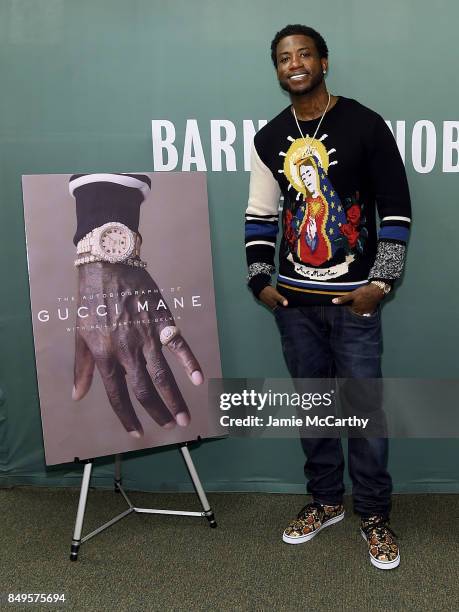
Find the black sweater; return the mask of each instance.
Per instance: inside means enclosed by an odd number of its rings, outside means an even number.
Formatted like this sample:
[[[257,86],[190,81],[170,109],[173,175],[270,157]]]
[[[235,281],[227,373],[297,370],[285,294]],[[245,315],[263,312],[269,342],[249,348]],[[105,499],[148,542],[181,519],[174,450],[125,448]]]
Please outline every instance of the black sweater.
[[[383,119],[377,114],[354,100],[340,97],[335,105],[325,116],[314,141],[313,137],[320,119],[299,122],[305,140],[301,136],[290,106],[285,109],[256,134],[253,145],[249,201],[246,213],[246,249],[249,272],[249,285],[257,297],[262,289],[270,283],[274,267],[274,255],[278,228],[279,198],[283,199],[282,214],[283,232],[279,255],[278,289],[289,301],[289,305],[330,304],[333,297],[353,290],[373,279],[393,283],[402,273],[410,224],[411,211],[409,191],[404,166],[392,134]],[[380,220],[379,235],[377,231],[377,213]]]

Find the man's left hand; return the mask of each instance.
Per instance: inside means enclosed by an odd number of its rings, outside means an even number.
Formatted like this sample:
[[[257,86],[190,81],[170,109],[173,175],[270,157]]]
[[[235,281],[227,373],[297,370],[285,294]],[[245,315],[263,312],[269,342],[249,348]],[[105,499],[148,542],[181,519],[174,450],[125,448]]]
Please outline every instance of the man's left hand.
[[[384,298],[384,293],[380,288],[373,284],[369,283],[369,284],[361,287],[342,296],[332,299],[333,304],[342,304],[351,303],[351,309],[357,314],[362,315],[373,314],[376,310],[379,303]]]

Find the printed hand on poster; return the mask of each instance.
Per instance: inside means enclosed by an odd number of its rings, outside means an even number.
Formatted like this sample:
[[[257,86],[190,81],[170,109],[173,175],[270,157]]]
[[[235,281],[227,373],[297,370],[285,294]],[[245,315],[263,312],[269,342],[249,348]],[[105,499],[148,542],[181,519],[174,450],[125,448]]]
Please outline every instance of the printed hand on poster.
[[[169,428],[178,425],[185,426],[189,424],[190,414],[168,364],[162,352],[163,344],[167,343],[167,347],[181,363],[193,384],[198,385],[203,382],[203,376],[198,363],[190,348],[176,327],[169,309],[164,310],[159,323],[150,322],[149,313],[138,309],[138,300],[132,295],[125,295],[116,302],[108,301],[100,311],[108,328],[99,329],[101,320],[97,313],[89,311],[84,328],[76,330],[75,360],[73,400],[79,400],[85,396],[91,385],[95,364],[100,374],[110,403],[126,430],[136,438],[143,434],[142,427],[132,405],[126,383],[127,378],[136,397],[151,417],[162,427]],[[152,290],[152,294],[158,302],[162,297],[156,284],[146,270],[131,268],[122,264],[96,262],[79,267],[79,296],[91,294],[107,294],[120,295],[128,292],[133,286]],[[167,341],[168,333],[172,338]]]
[[[165,345],[179,361],[193,384],[200,385],[204,379],[199,363],[176,325],[157,285],[145,269],[146,264],[139,258],[141,241],[140,235],[120,222],[136,226],[132,218],[132,211],[139,208],[145,196],[145,177],[137,175],[114,175],[114,183],[98,180],[98,175],[84,175],[71,179],[77,202],[77,243],[79,286],[79,314],[84,317],[84,324],[76,326],[73,400],[81,400],[91,387],[95,365],[100,373],[110,404],[127,432],[137,439],[143,435],[143,430],[130,398],[126,380],[145,411],[162,427],[168,429],[178,426],[186,427],[190,422],[190,413],[162,350]],[[162,313],[153,317],[149,311],[142,308],[138,293],[133,291],[140,288],[148,297],[151,311]],[[106,296],[95,310],[88,307],[85,296]],[[91,230],[82,237],[81,227]],[[116,199],[119,210],[110,209]],[[109,200],[101,216],[99,203],[102,207]],[[87,200],[96,200],[88,207]],[[100,218],[106,223],[100,226]],[[108,295],[117,299],[107,299]],[[126,184],[116,183],[123,180]]]

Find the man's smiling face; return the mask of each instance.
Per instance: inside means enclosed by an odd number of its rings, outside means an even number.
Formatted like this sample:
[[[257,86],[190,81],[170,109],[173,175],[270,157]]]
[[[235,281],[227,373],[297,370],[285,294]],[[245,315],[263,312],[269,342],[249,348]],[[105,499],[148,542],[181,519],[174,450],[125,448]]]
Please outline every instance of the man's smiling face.
[[[280,85],[284,90],[293,95],[301,95],[306,94],[315,89],[323,80],[324,76],[323,72],[327,69],[328,62],[326,58],[320,57],[313,39],[304,35],[292,35],[281,39],[278,44],[276,50],[277,66],[277,74]]]

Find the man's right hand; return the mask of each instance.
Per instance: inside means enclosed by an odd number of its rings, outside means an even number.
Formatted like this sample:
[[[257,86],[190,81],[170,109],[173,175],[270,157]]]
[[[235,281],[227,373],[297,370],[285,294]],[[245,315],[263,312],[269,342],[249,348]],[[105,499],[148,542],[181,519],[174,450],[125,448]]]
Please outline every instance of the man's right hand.
[[[286,298],[279,293],[272,285],[268,285],[260,292],[259,296],[259,300],[272,310],[277,306],[281,306],[284,307],[288,306],[288,302]]]

